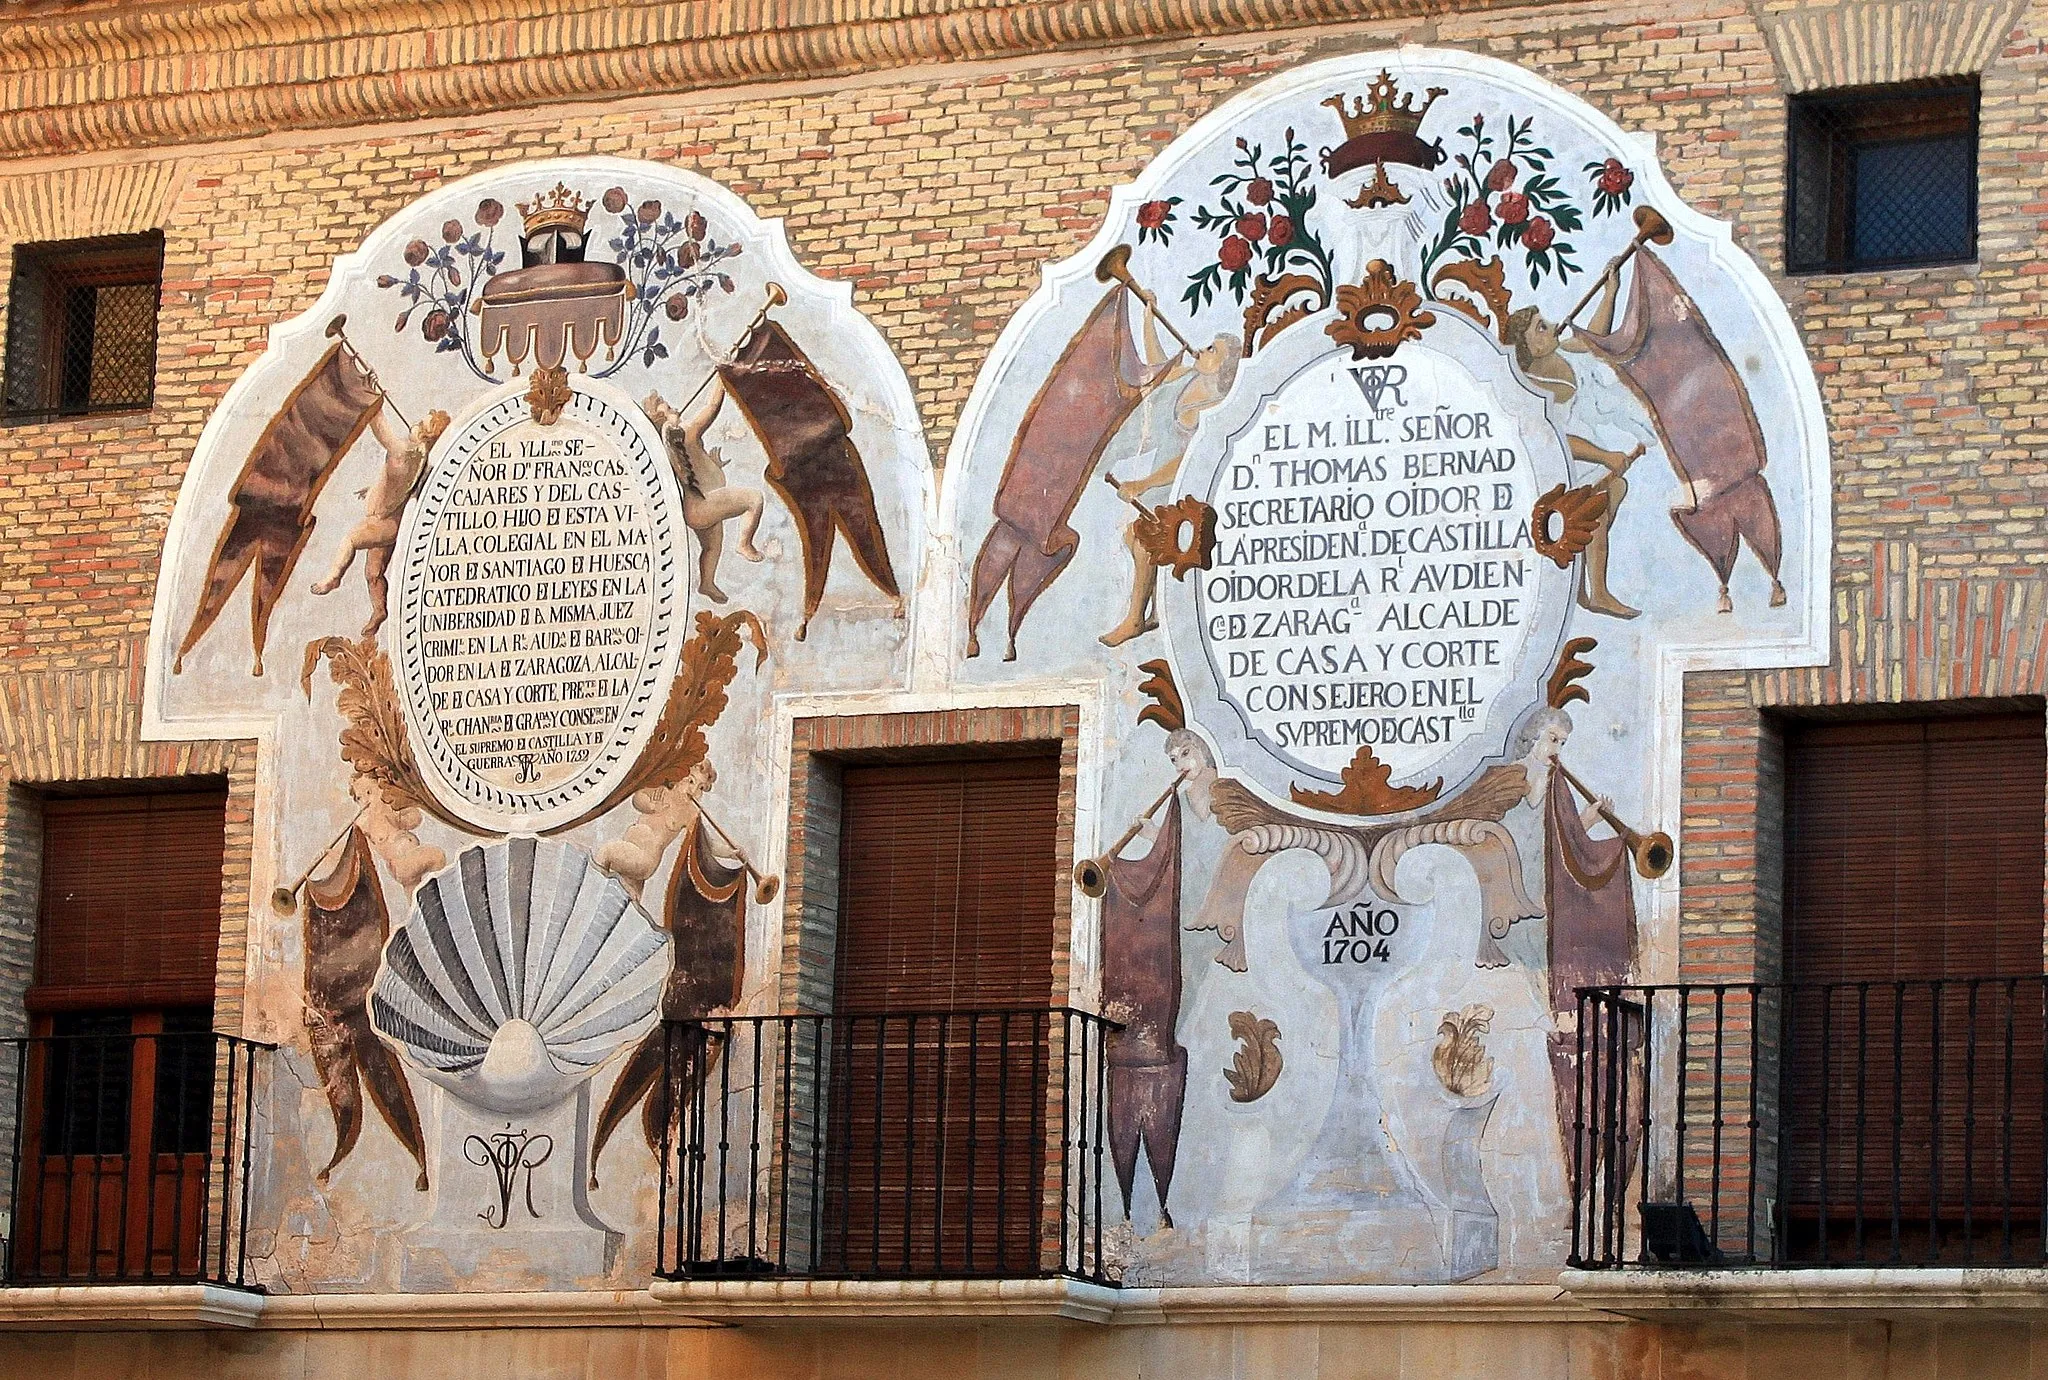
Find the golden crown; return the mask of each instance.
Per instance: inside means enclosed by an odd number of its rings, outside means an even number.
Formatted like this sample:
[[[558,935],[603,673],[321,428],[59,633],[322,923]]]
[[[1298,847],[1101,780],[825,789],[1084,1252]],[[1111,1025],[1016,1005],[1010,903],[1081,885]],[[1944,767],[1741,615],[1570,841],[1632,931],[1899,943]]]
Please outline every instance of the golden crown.
[[[584,230],[588,213],[594,203],[572,191],[559,181],[555,188],[534,198],[531,202],[515,203],[524,221],[524,234],[530,236],[547,229],[569,229],[580,233]]]
[[[1415,135],[1434,100],[1448,93],[1445,88],[1429,88],[1422,106],[1416,107],[1412,94],[1397,100],[1398,88],[1389,71],[1384,70],[1370,85],[1366,97],[1351,97],[1351,110],[1345,110],[1343,93],[1327,98],[1321,104],[1335,110],[1343,124],[1347,140],[1376,134],[1393,133]]]

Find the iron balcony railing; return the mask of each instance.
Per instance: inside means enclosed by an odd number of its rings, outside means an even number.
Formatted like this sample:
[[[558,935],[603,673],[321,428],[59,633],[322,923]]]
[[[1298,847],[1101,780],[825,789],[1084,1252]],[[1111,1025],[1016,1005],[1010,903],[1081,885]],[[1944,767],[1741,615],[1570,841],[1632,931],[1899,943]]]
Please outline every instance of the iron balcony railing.
[[[1116,1201],[1115,1187],[1106,1187],[1108,1039],[1121,1027],[1083,1010],[1042,1008],[849,1015],[793,1014],[671,1022],[665,1027],[666,1077],[653,1114],[665,1126],[658,1272],[671,1279],[731,1276],[883,1279],[1069,1277],[1105,1283],[1105,1204]]]
[[[2040,1266],[2048,1256],[2048,976],[2024,976],[1897,981],[1701,984],[1592,988],[1579,991],[1576,1029],[1562,1038],[1576,1081],[1569,1140],[1573,1209],[1570,1263],[1582,1267]]]
[[[8,1285],[155,1282],[250,1287],[244,1249],[247,1233],[253,1085],[266,1045],[201,1029],[148,1034],[102,1032],[0,1040],[0,1079],[14,1116],[7,1141],[8,1232],[0,1273]]]

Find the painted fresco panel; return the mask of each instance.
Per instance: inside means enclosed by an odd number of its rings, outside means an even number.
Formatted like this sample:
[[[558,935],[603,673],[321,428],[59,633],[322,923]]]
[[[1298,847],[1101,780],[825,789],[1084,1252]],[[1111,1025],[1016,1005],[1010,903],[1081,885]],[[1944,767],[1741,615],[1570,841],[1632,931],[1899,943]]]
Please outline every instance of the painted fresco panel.
[[[661,164],[585,159],[509,166],[439,190],[396,215],[339,262],[318,306],[273,330],[270,349],[229,392],[205,433],[170,529],[152,642],[149,699],[156,730],[172,736],[257,735],[264,745],[249,1025],[284,1045],[259,1196],[276,1248],[256,1268],[273,1287],[473,1289],[611,1285],[645,1279],[653,1260],[662,1018],[775,1008],[771,724],[776,693],[902,685],[912,658],[906,598],[924,570],[933,479],[906,378],[845,287],[818,281],[793,260],[780,231],[719,186]]]
[[[1110,1135],[1144,1145],[1118,1161],[1128,1279],[1154,1283],[1424,1281],[1542,1277],[1567,1255],[1575,987],[1670,975],[1675,961],[1678,678],[1684,668],[1818,662],[1827,612],[1827,455],[1816,390],[1796,335],[1758,268],[1670,190],[1652,146],[1527,72],[1468,55],[1411,48],[1310,64],[1234,98],[1166,148],[1112,203],[1096,240],[1047,276],[1003,335],[964,416],[949,463],[945,521],[959,539],[955,675],[983,686],[1082,676],[1105,685],[1101,972],[1084,978],[1108,1010],[1141,1014],[1111,1080]],[[1123,879],[1167,868],[1179,891],[1132,905]],[[1139,947],[1120,930],[1177,927],[1178,945]],[[1172,1010],[1170,1039],[1146,1013]]]

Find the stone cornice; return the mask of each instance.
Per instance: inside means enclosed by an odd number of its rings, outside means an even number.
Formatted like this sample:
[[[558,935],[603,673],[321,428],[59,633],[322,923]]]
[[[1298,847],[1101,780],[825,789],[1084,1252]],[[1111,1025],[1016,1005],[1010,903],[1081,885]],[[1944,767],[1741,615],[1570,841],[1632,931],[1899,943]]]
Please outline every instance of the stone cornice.
[[[0,32],[0,158],[20,158],[242,138],[273,132],[469,114],[500,109],[833,76],[940,61],[987,60],[1049,51],[1346,22],[1425,19],[1436,13],[1514,7],[1527,0],[1061,0],[679,0],[220,0],[216,3],[63,6],[3,5],[15,17]]]

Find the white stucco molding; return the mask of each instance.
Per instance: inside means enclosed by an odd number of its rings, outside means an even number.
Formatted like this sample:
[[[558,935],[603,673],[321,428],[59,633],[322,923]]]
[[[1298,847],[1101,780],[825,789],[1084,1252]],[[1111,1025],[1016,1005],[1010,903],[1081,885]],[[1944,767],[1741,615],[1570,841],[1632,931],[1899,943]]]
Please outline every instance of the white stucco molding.
[[[1562,1271],[1558,1287],[1575,1303],[1621,1317],[1644,1320],[1697,1321],[1707,1315],[1726,1320],[1791,1322],[1812,1321],[1816,1314],[1887,1315],[1929,1313],[2009,1313],[2039,1318],[2048,1313],[2048,1269],[2026,1268],[1896,1268]]]
[[[0,1288],[0,1331],[103,1331],[245,1329],[255,1326],[267,1302],[261,1294],[209,1285],[76,1285],[64,1286]]]

